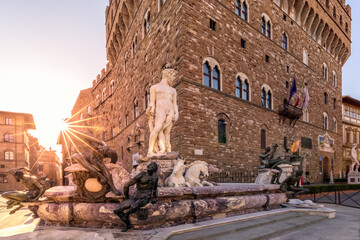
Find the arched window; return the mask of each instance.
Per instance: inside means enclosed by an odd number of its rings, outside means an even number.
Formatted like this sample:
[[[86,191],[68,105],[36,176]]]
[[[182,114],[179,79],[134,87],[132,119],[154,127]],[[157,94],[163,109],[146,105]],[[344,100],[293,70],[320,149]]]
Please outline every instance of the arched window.
[[[346,21],[345,26],[345,31],[348,32],[348,23]]]
[[[104,88],[102,92],[102,101],[105,101],[106,97],[106,88]]]
[[[333,16],[336,20],[336,7],[334,5],[333,10]]]
[[[227,123],[223,119],[219,119],[218,122],[218,142],[221,143],[225,143],[227,142],[226,135],[226,125]]]
[[[241,4],[240,0],[236,0],[235,3],[235,13],[239,16],[240,16],[241,10]]]
[[[91,106],[88,106],[87,109],[87,115],[90,115],[91,113]]]
[[[261,144],[261,149],[265,149],[266,147],[266,131],[265,129],[261,129],[260,134],[261,142],[260,140]]]
[[[263,88],[261,92],[262,106],[265,107],[266,105],[266,92],[264,88]]]
[[[99,94],[97,94],[95,101],[96,106],[98,106],[100,103],[99,98]]]
[[[262,18],[262,32],[265,36],[266,32],[266,23],[264,15]]]
[[[133,56],[136,54],[137,50],[137,37],[136,34],[133,40],[132,47],[133,52]]]
[[[119,117],[118,122],[118,126],[120,132],[122,126],[121,123],[121,117]]]
[[[283,32],[282,39],[282,48],[286,50],[288,50],[288,38],[286,34],[284,33]]]
[[[221,90],[221,75],[219,67],[217,63],[214,59],[209,58],[209,60],[206,60],[203,65],[203,84],[206,86],[219,90]]]
[[[246,78],[243,84],[242,98],[245,100],[249,101],[249,84],[247,80]]]
[[[116,132],[114,124],[111,129],[112,138],[113,137],[115,137],[116,136]]]
[[[264,84],[261,89],[261,103],[263,107],[270,109],[272,109],[272,92],[269,86],[265,84]]]
[[[210,87],[210,80],[211,76],[210,71],[210,67],[208,63],[209,62],[205,62],[203,65],[203,84],[206,86]]]
[[[272,95],[270,89],[267,94],[266,101],[266,108],[271,109],[272,109]]]
[[[146,89],[145,92],[145,109],[147,109],[150,103],[150,93],[149,89]]]
[[[213,77],[212,75],[212,88],[219,90],[220,90],[220,74],[219,70],[217,66],[215,66],[212,73]]]
[[[138,101],[136,98],[134,101],[134,119],[136,119],[139,115],[139,110]]]
[[[5,133],[4,136],[4,141],[7,142],[13,142],[14,140],[13,135],[9,133]]]
[[[335,71],[333,71],[333,87],[337,87],[337,79]]]
[[[270,18],[265,14],[263,14],[262,17],[262,33],[266,36],[271,39],[272,35],[272,32]]]
[[[241,9],[241,18],[245,20],[246,21],[248,21],[248,8],[245,1],[243,1]]]
[[[340,15],[340,25],[344,24],[343,23],[342,15]]]
[[[4,159],[9,161],[14,160],[14,153],[11,151],[5,151],[4,155]]]
[[[110,84],[110,94],[113,94],[114,92],[114,80],[112,80]]]
[[[334,117],[333,120],[333,132],[337,133],[337,121]]]
[[[144,20],[144,36],[150,31],[151,23],[150,14],[150,10],[148,10],[145,15]]]
[[[328,79],[328,69],[326,64],[324,62],[323,67],[323,79],[327,81]]]
[[[308,65],[308,53],[304,48],[303,50],[303,63],[307,65]]]
[[[129,122],[129,115],[127,112],[125,118],[125,122],[126,128],[128,126]]]
[[[326,113],[324,111],[323,116],[323,129],[328,130],[328,117]]]
[[[328,96],[326,92],[324,94],[324,104],[327,104],[328,102]]]
[[[333,98],[333,109],[336,109],[336,98]]]
[[[237,76],[236,81],[236,97],[241,98],[242,90],[242,84],[239,76],[238,78]]]
[[[329,0],[326,0],[326,7],[329,8],[331,6],[329,4]]]

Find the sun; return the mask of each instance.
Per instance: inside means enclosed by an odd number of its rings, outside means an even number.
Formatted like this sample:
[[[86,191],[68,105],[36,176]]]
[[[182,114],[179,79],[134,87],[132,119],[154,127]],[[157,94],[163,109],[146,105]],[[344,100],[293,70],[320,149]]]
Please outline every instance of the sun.
[[[60,120],[58,124],[58,127],[59,131],[64,132],[62,131],[66,131],[69,127],[69,124],[63,120]]]

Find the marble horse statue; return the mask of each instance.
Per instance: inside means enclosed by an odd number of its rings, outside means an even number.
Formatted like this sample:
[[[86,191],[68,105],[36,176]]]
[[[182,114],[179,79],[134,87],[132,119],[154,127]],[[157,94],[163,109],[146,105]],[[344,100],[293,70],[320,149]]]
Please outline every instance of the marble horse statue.
[[[351,153],[352,164],[350,170],[351,171],[353,171],[358,172],[359,168],[358,154],[357,151],[358,147],[357,144],[353,144],[352,146]]]
[[[209,164],[203,161],[195,161],[188,166],[185,175],[185,184],[192,187],[201,186],[213,186],[213,184],[205,180],[200,180],[202,177],[206,179],[209,175]]]
[[[185,161],[182,159],[178,159],[174,165],[173,171],[169,177],[165,179],[165,186],[168,187],[185,187],[185,186],[189,187],[190,185],[187,183],[185,181],[184,175],[186,167],[184,163]]]

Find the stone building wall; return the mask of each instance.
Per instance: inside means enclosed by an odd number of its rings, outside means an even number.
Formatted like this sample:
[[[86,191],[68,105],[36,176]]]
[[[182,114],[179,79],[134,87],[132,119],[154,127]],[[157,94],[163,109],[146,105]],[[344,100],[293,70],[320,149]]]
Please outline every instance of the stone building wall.
[[[0,111],[0,192],[12,190],[22,190],[23,188],[22,184],[15,181],[15,180],[12,176],[8,174],[6,176],[6,171],[11,168],[26,167],[28,168],[30,163],[29,156],[29,138],[28,129],[35,129],[35,126],[33,118],[31,114]],[[12,134],[12,142],[8,137],[7,141],[5,138],[5,134]],[[5,152],[12,152],[12,157],[9,155],[7,155],[7,160],[5,157]],[[6,122],[6,118],[11,119],[10,122]]]
[[[106,11],[107,47],[108,65],[93,82],[92,95],[94,102],[94,113],[97,117],[94,123],[98,128],[95,134],[100,138],[105,139],[109,146],[117,151],[119,158],[127,168],[131,170],[131,155],[136,152],[146,155],[149,131],[145,114],[146,92],[150,86],[160,81],[161,66],[167,62],[176,67],[178,71],[175,86],[177,90],[180,117],[174,126],[171,136],[173,149],[189,160],[205,160],[215,164],[224,169],[255,169],[258,165],[258,155],[262,150],[260,146],[260,129],[266,130],[266,145],[277,143],[282,146],[286,136],[288,148],[293,141],[306,137],[311,139],[312,149],[302,149],[303,153],[309,153],[306,163],[310,182],[321,182],[329,177],[331,165],[336,178],[341,169],[342,141],[342,131],[333,131],[332,120],[337,119],[337,129],[341,129],[341,106],[342,66],[350,55],[351,9],[342,2],[330,1],[330,7],[326,7],[325,1],[248,1],[248,22],[235,13],[235,0],[229,1],[212,0],[206,1],[189,0],[179,1],[167,0],[161,8],[158,1],[143,1],[125,0],[123,1],[110,1],[110,5]],[[299,121],[294,128],[290,128],[287,121],[281,125],[278,120],[277,108],[289,94],[294,75],[298,85],[298,92],[303,82],[309,86],[310,104],[308,110],[309,122]],[[207,60],[218,65],[221,77],[219,91],[203,85],[203,63]],[[237,75],[246,76],[250,87],[250,100],[246,101],[235,97],[236,88],[235,81]],[[265,83],[272,91],[272,110],[261,107],[261,90]],[[218,142],[218,119],[226,120],[227,141],[225,145]],[[271,39],[261,33],[261,19],[264,13],[270,20],[272,27]],[[151,25],[148,33],[144,34],[144,22],[146,14],[150,9]],[[285,31],[288,38],[288,50],[282,49],[282,35]],[[328,115],[328,130],[323,129],[323,111]],[[328,80],[323,79],[323,64],[327,64]],[[215,31],[209,28],[210,19],[216,22]],[[133,43],[137,35],[137,52],[133,51]],[[308,53],[308,64],[304,63],[304,50]],[[138,103],[138,116],[134,116],[134,105]],[[336,7],[336,19],[332,17],[332,6]],[[324,93],[327,93],[328,102],[324,104]],[[241,39],[245,40],[245,48],[241,48]],[[333,71],[336,76],[336,84],[333,83]],[[264,61],[267,54],[270,62]],[[115,87],[111,91],[112,80]],[[338,21],[342,15],[342,24]],[[345,23],[349,26],[346,32]],[[324,136],[320,142],[319,136]]]

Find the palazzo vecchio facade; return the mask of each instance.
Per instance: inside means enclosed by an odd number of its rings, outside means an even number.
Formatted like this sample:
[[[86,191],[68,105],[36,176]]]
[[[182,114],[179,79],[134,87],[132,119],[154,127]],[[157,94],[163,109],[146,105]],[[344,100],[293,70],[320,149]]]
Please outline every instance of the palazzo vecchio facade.
[[[204,160],[224,170],[237,169],[255,170],[259,164],[258,154],[266,147],[276,143],[282,147],[290,147],[293,141],[302,140],[301,154],[309,154],[304,165],[307,178],[311,183],[327,181],[332,173],[335,179],[339,177],[342,160],[342,67],[351,54],[351,7],[341,0],[152,0],[110,0],[105,14],[106,24],[106,49],[109,62],[93,82],[88,103],[77,104],[73,112],[83,109],[74,119],[94,117],[90,122],[98,127],[95,134],[117,152],[126,169],[131,170],[131,155],[138,152],[146,156],[149,132],[145,110],[148,104],[150,86],[161,81],[161,68],[166,62],[177,68],[178,74],[174,86],[178,93],[179,118],[171,133],[172,148],[188,160]],[[294,76],[298,86],[298,93],[307,84],[309,91],[310,101],[309,106],[294,127],[289,127],[289,122],[279,123],[278,109],[289,96]],[[300,102],[300,109],[304,97],[303,93]]]

